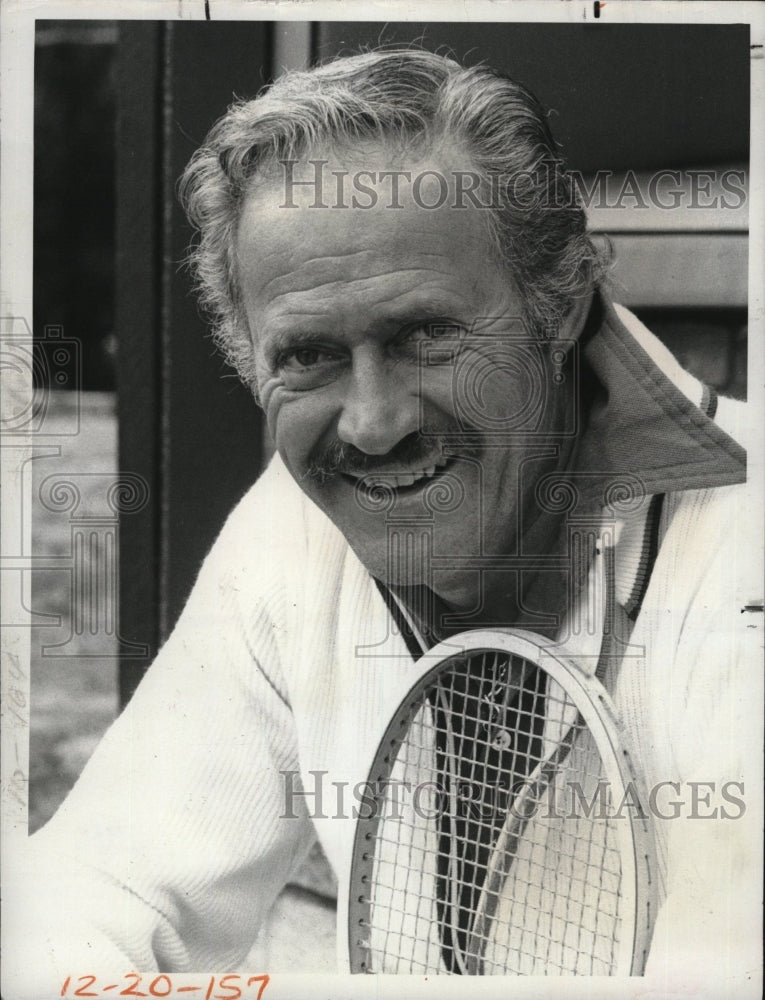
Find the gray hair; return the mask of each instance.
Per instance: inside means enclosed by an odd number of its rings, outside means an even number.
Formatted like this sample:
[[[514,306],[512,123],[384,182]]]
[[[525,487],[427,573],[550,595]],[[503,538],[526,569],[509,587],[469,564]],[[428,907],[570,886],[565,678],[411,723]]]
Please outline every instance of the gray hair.
[[[311,70],[285,74],[255,99],[235,102],[211,130],[203,146],[193,156],[180,181],[180,195],[190,221],[199,229],[199,239],[188,255],[203,307],[212,318],[214,339],[245,382],[255,389],[254,349],[238,284],[234,246],[241,207],[247,192],[282,160],[297,159],[313,150],[368,141],[433,146],[444,138],[462,144],[478,174],[489,184],[493,176],[524,179],[523,200],[509,196],[507,185],[496,188],[501,195],[486,212],[498,257],[513,278],[522,297],[523,319],[529,331],[553,333],[578,296],[586,295],[603,274],[604,260],[587,235],[585,215],[549,130],[542,107],[525,87],[484,65],[466,69],[450,58],[418,49],[387,49],[341,58]]]

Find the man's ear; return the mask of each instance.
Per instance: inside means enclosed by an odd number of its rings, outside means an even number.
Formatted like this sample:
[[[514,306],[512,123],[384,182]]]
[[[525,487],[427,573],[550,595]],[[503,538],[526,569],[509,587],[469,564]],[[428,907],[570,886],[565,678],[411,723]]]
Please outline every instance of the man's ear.
[[[566,342],[577,341],[582,333],[590,311],[595,290],[591,290],[582,296],[575,299],[569,311],[564,318],[560,326],[557,338],[563,342],[562,346],[566,349]]]

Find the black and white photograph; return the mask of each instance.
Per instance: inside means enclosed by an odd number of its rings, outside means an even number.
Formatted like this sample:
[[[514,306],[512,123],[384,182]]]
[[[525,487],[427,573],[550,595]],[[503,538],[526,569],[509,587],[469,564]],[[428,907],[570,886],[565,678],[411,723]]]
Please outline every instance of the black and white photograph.
[[[765,12],[755,3],[648,2],[272,3],[256,0],[93,3],[9,1],[2,8],[0,245],[2,773],[2,996],[7,1000],[126,996],[245,1000],[466,995],[505,997],[749,998],[762,995],[765,246]]]

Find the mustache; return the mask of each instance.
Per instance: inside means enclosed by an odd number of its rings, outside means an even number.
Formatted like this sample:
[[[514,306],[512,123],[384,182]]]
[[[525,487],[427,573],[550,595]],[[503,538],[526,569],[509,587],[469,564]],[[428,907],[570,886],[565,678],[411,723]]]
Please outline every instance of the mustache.
[[[403,438],[388,452],[382,455],[366,453],[350,443],[335,440],[315,450],[310,456],[305,476],[323,482],[337,475],[345,474],[360,476],[387,472],[397,468],[407,469],[427,466],[436,460],[448,457],[455,452],[455,438],[460,432],[445,428],[436,430],[425,429],[413,432]],[[473,449],[460,449],[460,454],[467,456],[467,451]]]

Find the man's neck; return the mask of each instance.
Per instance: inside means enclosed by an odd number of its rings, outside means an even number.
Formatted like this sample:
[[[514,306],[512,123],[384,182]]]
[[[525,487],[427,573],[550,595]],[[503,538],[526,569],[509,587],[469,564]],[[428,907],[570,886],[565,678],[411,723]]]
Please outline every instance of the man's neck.
[[[557,515],[554,531],[548,523],[543,547],[541,540],[524,551],[533,553],[530,566],[527,554],[517,568],[511,565],[503,570],[475,571],[465,577],[462,589],[452,589],[445,595],[425,586],[392,588],[429,646],[459,632],[477,628],[502,627],[524,628],[551,637],[557,633],[574,594],[581,585],[591,560],[594,547],[592,543],[574,559],[570,544],[569,521],[564,515]]]

